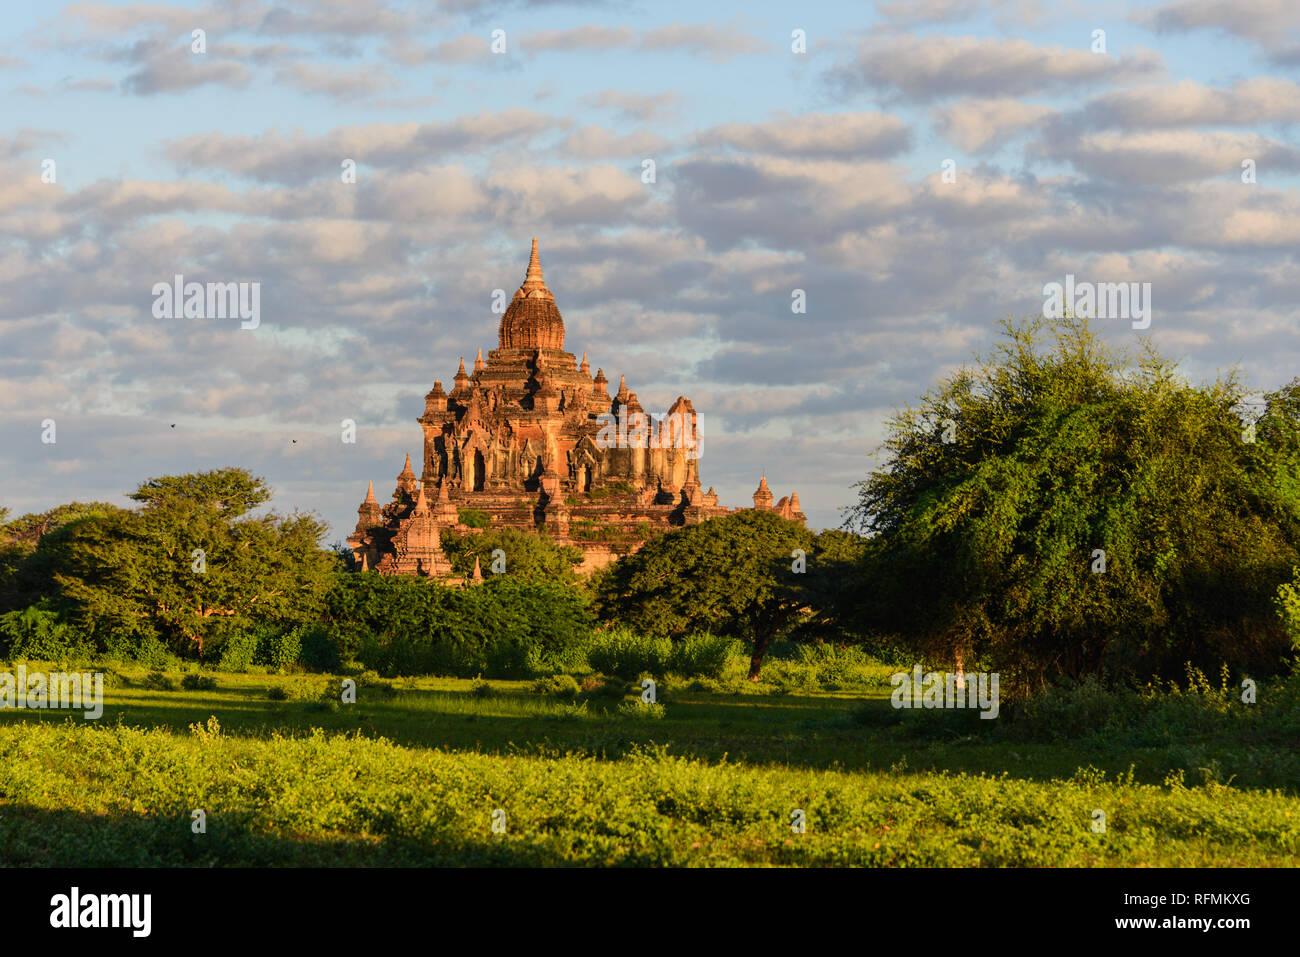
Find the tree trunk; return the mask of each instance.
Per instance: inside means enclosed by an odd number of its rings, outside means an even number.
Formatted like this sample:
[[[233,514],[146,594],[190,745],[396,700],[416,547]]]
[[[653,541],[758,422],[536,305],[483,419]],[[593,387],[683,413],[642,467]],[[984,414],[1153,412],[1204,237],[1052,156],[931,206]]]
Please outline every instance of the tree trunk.
[[[762,659],[771,639],[770,635],[756,635],[748,675],[748,680],[756,682],[760,680],[760,672]]]

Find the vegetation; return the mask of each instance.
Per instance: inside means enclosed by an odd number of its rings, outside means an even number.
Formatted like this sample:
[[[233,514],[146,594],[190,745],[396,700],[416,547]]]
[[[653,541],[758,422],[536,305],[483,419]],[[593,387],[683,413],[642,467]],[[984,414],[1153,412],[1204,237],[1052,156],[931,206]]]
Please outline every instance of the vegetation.
[[[1093,686],[1085,715],[1106,715],[1104,736],[1078,722],[1079,691],[1047,691],[1038,710],[958,727],[940,712],[895,712],[885,692],[783,694],[745,680],[746,658],[733,658],[727,670],[738,694],[669,683],[657,709],[624,694],[608,697],[522,682],[404,679],[396,687],[364,679],[356,705],[320,706],[331,681],[291,676],[268,686],[266,676],[232,676],[216,690],[153,692],[143,672],[125,669],[128,685],[108,692],[104,720],[93,724],[33,711],[0,713],[0,848],[14,865],[618,865],[989,866],[1297,866],[1300,858],[1300,762],[1291,745],[1300,726],[1300,692],[1295,683],[1264,685],[1258,706],[1245,706],[1199,682],[1123,696]],[[506,814],[506,833],[492,834],[491,814],[498,807]],[[206,811],[207,833],[190,830],[193,809]],[[1107,813],[1106,832],[1091,830],[1096,808]],[[795,808],[807,817],[804,834],[790,828]]]
[[[794,570],[796,550],[813,551],[814,535],[801,525],[768,512],[744,511],[702,523],[683,527],[651,541],[635,553],[620,560],[600,579],[594,605],[599,615],[647,635],[674,637],[710,629],[748,641],[751,648],[751,680],[758,680],[764,655],[771,641],[799,622],[805,602],[801,576]]]
[[[504,574],[512,580],[525,582],[574,584],[578,581],[575,569],[583,560],[581,549],[560,545],[548,536],[511,528],[489,529],[479,533],[461,534],[449,528],[441,532],[440,545],[450,561],[455,575],[466,576],[472,574],[476,558],[484,577],[492,576],[497,551],[504,553]]]
[[[491,514],[481,509],[463,507],[458,510],[458,520],[461,524],[471,528],[483,529],[491,526]]]
[[[1251,436],[1236,411],[1247,390],[1233,375],[1199,388],[1179,380],[1172,364],[1147,346],[1137,357],[1107,349],[1082,321],[1006,323],[1006,338],[991,359],[961,370],[892,420],[885,446],[889,463],[863,481],[850,523],[873,535],[859,582],[872,593],[863,628],[896,636],[914,654],[969,667],[976,661],[1036,690],[1058,675],[1077,682],[1089,674],[1134,682],[1177,673],[1187,660],[1209,670],[1226,661],[1236,672],[1275,673],[1292,649],[1275,605],[1279,587],[1300,558],[1300,380],[1270,395]]]

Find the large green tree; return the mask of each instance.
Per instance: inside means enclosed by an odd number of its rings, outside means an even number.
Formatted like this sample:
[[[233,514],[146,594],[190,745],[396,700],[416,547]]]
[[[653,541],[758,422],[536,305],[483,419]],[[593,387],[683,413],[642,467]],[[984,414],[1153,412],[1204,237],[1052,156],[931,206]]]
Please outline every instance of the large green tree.
[[[102,516],[122,511],[119,507],[106,503],[79,503],[75,502],[57,506],[42,513],[30,513],[9,519],[10,509],[0,508],[0,613],[24,609],[49,597],[53,589],[53,570],[48,560],[48,552],[37,556],[38,545],[45,536],[84,518]]]
[[[804,572],[798,571],[796,549],[804,553],[804,561],[814,548],[814,534],[801,525],[765,511],[747,510],[680,528],[653,539],[636,552],[617,561],[596,583],[595,609],[603,619],[621,622],[645,634],[679,637],[702,630],[744,639],[751,646],[750,680],[758,680],[763,658],[772,640],[808,616]]]
[[[271,497],[265,482],[242,469],[231,468],[149,480],[129,497],[143,504],[138,510],[121,510],[71,523],[43,538],[37,552],[47,551],[60,597],[78,621],[101,640],[123,634],[156,636],[182,652],[203,655],[205,643],[221,622],[293,623],[315,617],[329,584],[333,558],[319,547],[325,525],[309,514],[251,514]]]
[[[1297,560],[1300,534],[1300,380],[1266,397],[1249,429],[1240,414],[1248,392],[1235,373],[1201,386],[1189,384],[1148,342],[1136,353],[1107,347],[1082,319],[1006,321],[1005,338],[992,357],[961,369],[889,422],[884,465],[862,482],[847,524],[875,536],[862,584],[873,596],[866,610],[870,626],[897,634],[918,654],[959,664],[980,659],[1034,687],[1055,674],[1076,678],[1091,673],[1141,677],[1179,671],[1186,660],[1204,667],[1275,668],[1289,647],[1275,605],[1278,587]]]

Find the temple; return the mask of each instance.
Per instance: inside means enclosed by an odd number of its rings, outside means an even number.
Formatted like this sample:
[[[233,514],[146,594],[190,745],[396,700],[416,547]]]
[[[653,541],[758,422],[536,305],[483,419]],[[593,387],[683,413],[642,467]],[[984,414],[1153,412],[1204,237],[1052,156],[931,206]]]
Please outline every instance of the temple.
[[[720,505],[712,487],[704,491],[698,474],[700,443],[694,406],[681,395],[665,413],[647,415],[622,375],[614,396],[601,368],[592,376],[585,351],[580,359],[565,350],[565,324],[544,278],[535,237],[526,275],[500,320],[497,347],[484,359],[481,348],[469,373],[462,358],[449,392],[435,380],[419,421],[424,438],[418,479],[408,454],[390,503],[379,505],[371,482],[349,542],[358,567],[386,573],[446,577],[452,570],[439,542],[443,528],[469,533],[484,525],[541,531],[584,552],[583,572],[603,566],[670,527],[698,522],[735,511]],[[754,508],[774,511],[791,520],[806,522],[796,493],[775,503],[764,476],[753,496]]]

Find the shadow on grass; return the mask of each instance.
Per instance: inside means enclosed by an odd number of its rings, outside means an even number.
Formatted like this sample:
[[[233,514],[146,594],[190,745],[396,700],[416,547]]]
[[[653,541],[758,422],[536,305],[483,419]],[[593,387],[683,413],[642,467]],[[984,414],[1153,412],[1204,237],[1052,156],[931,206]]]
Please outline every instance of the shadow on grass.
[[[564,710],[555,699],[520,691],[479,698],[468,692],[407,690],[394,695],[363,687],[357,703],[332,709],[317,702],[267,700],[265,689],[244,687],[205,692],[157,692],[137,688],[115,689],[107,695],[102,723],[163,727],[181,734],[215,714],[226,735],[266,738],[274,733],[303,734],[313,729],[386,738],[401,746],[500,754],[561,754],[574,751],[614,760],[645,746],[666,746],[673,755],[706,761],[825,770],[905,769],[905,773],[943,771],[999,775],[1037,781],[1071,777],[1078,768],[1091,765],[1115,776],[1133,767],[1136,781],[1160,785],[1171,771],[1185,770],[1189,780],[1199,780],[1200,769],[1214,767],[1237,787],[1300,790],[1300,763],[1291,749],[1228,738],[1166,742],[1018,741],[999,733],[1002,719],[981,721],[977,711],[897,711],[885,696],[868,691],[859,699],[841,697],[732,695],[680,691],[667,695],[664,718],[656,720],[616,715],[617,701],[590,701],[586,713]],[[0,710],[0,721],[82,721],[78,713]]]
[[[239,814],[208,818],[206,833],[193,834],[189,815],[98,814],[0,803],[0,860],[8,867],[274,867],[563,866],[570,863],[557,851],[522,836],[472,835],[441,832],[423,837],[380,835],[299,836],[255,831]]]

